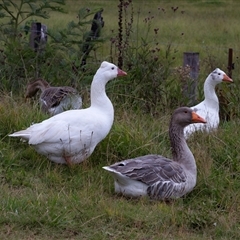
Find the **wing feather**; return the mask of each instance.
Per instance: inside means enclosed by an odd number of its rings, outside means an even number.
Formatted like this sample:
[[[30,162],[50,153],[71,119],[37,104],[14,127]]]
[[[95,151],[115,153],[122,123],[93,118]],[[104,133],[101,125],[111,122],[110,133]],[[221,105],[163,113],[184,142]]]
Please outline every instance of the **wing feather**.
[[[72,94],[77,94],[77,92],[74,88],[68,87],[52,87],[48,88],[42,93],[41,98],[43,103],[47,104],[47,107],[50,108],[58,106],[60,103],[67,95]]]
[[[148,194],[153,198],[170,198],[176,192],[180,192],[184,191],[185,186],[187,177],[185,172],[183,168],[176,162],[164,157],[160,155],[146,155],[144,156],[119,162],[109,166],[116,171],[134,180],[140,181],[148,185]]]

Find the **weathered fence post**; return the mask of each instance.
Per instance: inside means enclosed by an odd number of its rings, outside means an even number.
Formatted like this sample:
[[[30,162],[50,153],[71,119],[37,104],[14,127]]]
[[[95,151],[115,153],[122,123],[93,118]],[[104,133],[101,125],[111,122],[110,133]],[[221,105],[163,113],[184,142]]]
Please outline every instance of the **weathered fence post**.
[[[220,120],[223,121],[230,121],[231,119],[231,113],[228,106],[230,102],[229,101],[229,100],[225,95],[224,89],[220,88],[222,87],[217,87],[217,93],[219,97],[220,112],[219,110]],[[228,67],[227,65],[228,72],[228,76],[231,77],[232,77],[232,70],[234,69],[233,56],[233,49],[231,48],[229,48],[228,53]],[[227,88],[231,86],[225,86]]]
[[[43,50],[47,42],[47,26],[43,24],[39,23],[41,22],[35,22],[37,23],[32,23],[30,33],[30,46],[33,50],[37,52]]]
[[[35,22],[31,24],[30,35],[30,47],[35,51],[37,55],[41,53],[44,49],[47,42],[47,26],[39,22]],[[39,65],[38,58],[36,58],[36,65],[35,78],[38,78],[40,74],[40,70]]]
[[[184,52],[183,66],[186,67],[190,67],[190,80],[184,88],[184,94],[188,97],[190,101],[189,104],[192,105],[195,103],[196,99],[197,81],[197,80],[199,73],[199,53],[195,52]]]
[[[231,48],[229,48],[228,55],[228,76],[231,77],[232,77],[232,70],[234,69],[233,58],[233,49]]]
[[[83,55],[81,65],[82,68],[85,64],[86,66],[86,61],[88,56],[90,52],[93,48],[93,43],[90,42],[93,40],[99,38],[101,30],[104,26],[104,23],[102,15],[103,9],[99,10],[94,16],[90,32],[87,36],[83,45],[82,50]]]

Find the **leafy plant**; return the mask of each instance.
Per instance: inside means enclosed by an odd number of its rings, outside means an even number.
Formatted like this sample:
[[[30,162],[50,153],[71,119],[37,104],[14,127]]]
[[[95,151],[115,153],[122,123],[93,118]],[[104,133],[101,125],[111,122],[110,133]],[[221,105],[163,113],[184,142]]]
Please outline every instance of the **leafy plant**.
[[[29,0],[22,0],[17,3],[13,1],[8,1],[2,0],[2,3],[0,5],[0,17],[2,18],[2,22],[0,26],[0,42],[3,48],[0,56],[1,66],[2,69],[0,79],[8,79],[8,84],[0,87],[7,89],[18,89],[21,85],[20,79],[30,77],[32,68],[34,66],[33,62],[39,61],[38,57],[29,47],[28,34],[30,29],[30,25],[33,17],[39,17],[45,19],[49,18],[49,11],[63,12],[63,9],[58,5],[64,5],[64,0],[59,0],[47,1],[41,0],[37,1]],[[6,80],[4,81],[6,84]]]
[[[92,18],[99,10],[92,10],[85,8],[80,9],[77,15],[77,21],[72,21],[64,26],[60,31],[56,32],[49,28],[47,32],[48,40],[47,44],[39,50],[34,51],[29,45],[28,35],[32,32],[32,24],[36,22],[35,18],[41,18],[45,19],[50,18],[50,11],[58,11],[61,15],[65,13],[64,9],[60,7],[65,4],[65,0],[57,0],[49,1],[41,0],[37,1],[29,0],[22,0],[17,3],[10,1],[2,1],[0,8],[0,15],[3,21],[0,27],[2,48],[0,56],[1,71],[0,76],[1,82],[0,89],[9,91],[10,90],[15,91],[24,87],[29,79],[37,77],[42,77],[47,79],[51,79],[51,84],[60,84],[63,80],[65,85],[76,85],[76,79],[81,79],[84,74],[88,74],[88,72],[83,74],[82,63],[84,58],[86,65],[86,58],[91,57],[89,54],[93,49],[95,52],[102,40],[98,38],[100,35],[100,28],[98,29],[97,38],[90,29],[92,24],[98,22]]]

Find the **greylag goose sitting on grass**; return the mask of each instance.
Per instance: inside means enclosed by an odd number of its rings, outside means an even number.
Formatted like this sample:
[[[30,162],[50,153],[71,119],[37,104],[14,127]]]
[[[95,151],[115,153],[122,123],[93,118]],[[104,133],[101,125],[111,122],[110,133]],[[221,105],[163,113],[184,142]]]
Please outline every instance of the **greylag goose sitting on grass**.
[[[183,129],[188,125],[194,123],[206,123],[206,121],[194,112],[191,108],[186,107],[182,107],[175,110],[170,121],[169,134],[171,144],[173,159],[169,159],[160,155],[146,155],[118,162],[112,165],[103,167],[106,170],[114,177],[115,185],[115,192],[120,193],[128,197],[135,197],[148,196],[152,199],[159,200],[167,200],[173,198],[179,198],[191,191],[196,186],[197,170],[196,163],[193,155],[188,146],[184,137]]]
[[[55,87],[51,86],[50,85],[46,80],[39,78],[28,84],[25,96],[27,98],[31,98],[31,97],[35,96],[38,91],[41,90],[40,100],[39,98],[41,108],[43,112],[48,113],[52,116],[60,113],[67,110],[74,109],[78,109],[82,108],[82,99],[76,89],[73,88],[68,86]]]
[[[217,96],[215,90],[216,85],[224,81],[227,82],[233,82],[233,80],[226,75],[226,73],[218,68],[217,68],[212,72],[210,73],[205,81],[204,86],[204,95],[205,99],[201,102],[195,106],[191,107],[194,111],[204,118],[207,122],[207,124],[192,124],[188,126],[184,129],[184,134],[186,139],[192,134],[196,131],[200,131],[198,130],[209,132],[212,130],[217,129],[220,121],[219,116],[219,101]]]
[[[89,108],[77,110],[69,110],[56,115],[40,123],[34,124],[27,129],[10,134],[11,137],[19,137],[25,140],[34,147],[37,152],[44,155],[52,161],[56,163],[65,164],[69,164],[80,163],[90,156],[98,143],[106,137],[112,126],[114,118],[114,109],[110,99],[106,96],[105,86],[107,82],[119,76],[125,76],[126,73],[113,64],[105,61],[104,60],[94,76],[91,86],[91,105]]]

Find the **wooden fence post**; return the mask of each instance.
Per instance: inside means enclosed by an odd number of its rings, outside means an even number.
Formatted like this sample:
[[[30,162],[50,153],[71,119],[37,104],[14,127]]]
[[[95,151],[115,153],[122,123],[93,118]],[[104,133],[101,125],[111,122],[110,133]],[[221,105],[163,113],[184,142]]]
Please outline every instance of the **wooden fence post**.
[[[217,86],[217,92],[219,100],[219,104],[220,108],[219,112],[220,120],[223,121],[230,121],[231,119],[231,113],[228,106],[230,102],[229,103],[229,99],[226,96],[225,90]],[[233,49],[231,48],[229,48],[228,53],[228,63],[227,70],[228,68],[228,73],[227,73],[230,78],[232,78],[232,70],[234,69],[233,56]],[[230,88],[230,86],[226,86],[226,88]]]
[[[231,48],[229,48],[228,55],[228,75],[231,79],[232,75],[232,70],[234,69],[233,58],[233,49]]]
[[[32,23],[30,33],[30,47],[36,52],[43,50],[47,42],[47,26],[38,22],[34,22],[36,23]]]
[[[47,42],[47,26],[39,22],[35,22],[31,24],[30,35],[30,47],[35,51],[37,55],[41,53],[44,49]],[[39,63],[40,62],[36,61],[36,66],[35,77],[38,78],[40,74],[40,70]]]
[[[195,103],[196,99],[197,81],[197,80],[199,73],[199,53],[195,52],[184,52],[183,66],[186,67],[190,67],[190,82],[187,83],[187,86],[184,87],[184,93],[189,99],[190,100],[189,104],[192,105]]]
[[[103,9],[99,10],[94,16],[90,32],[86,37],[85,41],[82,48],[83,58],[82,56],[81,68],[82,66],[84,71],[84,66],[86,65],[86,61],[89,54],[93,48],[94,44],[92,41],[100,37],[101,30],[104,26],[104,21],[102,15]]]

